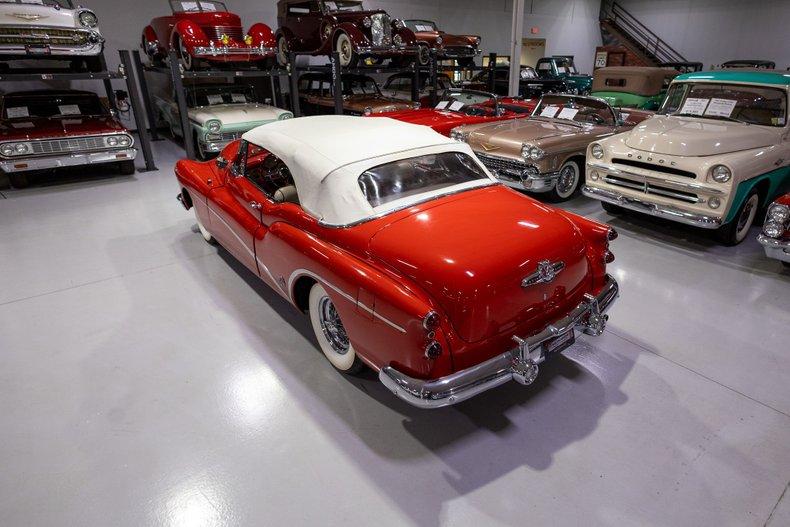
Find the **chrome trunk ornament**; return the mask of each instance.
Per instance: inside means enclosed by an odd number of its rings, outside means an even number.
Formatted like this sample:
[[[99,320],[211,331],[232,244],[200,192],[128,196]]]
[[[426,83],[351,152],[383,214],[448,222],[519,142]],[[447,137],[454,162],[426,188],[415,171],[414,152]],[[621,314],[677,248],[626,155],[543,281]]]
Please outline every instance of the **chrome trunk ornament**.
[[[536,271],[522,280],[522,287],[528,287],[539,284],[552,282],[561,271],[566,267],[564,261],[552,262],[548,260],[543,260],[538,263]]]

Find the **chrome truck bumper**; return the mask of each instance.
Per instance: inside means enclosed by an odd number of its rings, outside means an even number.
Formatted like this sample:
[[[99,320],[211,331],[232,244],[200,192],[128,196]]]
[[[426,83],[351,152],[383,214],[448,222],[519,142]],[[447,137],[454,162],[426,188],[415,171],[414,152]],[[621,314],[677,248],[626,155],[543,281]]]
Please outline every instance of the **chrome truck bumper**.
[[[135,160],[138,151],[134,148],[86,153],[76,153],[54,156],[34,157],[12,160],[0,160],[0,170],[6,173],[13,173],[76,166],[128,161]]]
[[[581,192],[588,197],[620,206],[624,208],[694,226],[707,229],[718,229],[722,224],[721,218],[712,217],[687,211],[677,207],[655,203],[639,198],[629,196],[613,191],[584,185]]]
[[[539,372],[538,365],[546,359],[546,343],[559,339],[578,329],[589,335],[599,336],[603,333],[608,317],[605,313],[619,295],[619,286],[613,277],[607,275],[607,283],[597,296],[585,295],[585,299],[565,317],[554,322],[535,335],[525,338],[513,337],[517,347],[479,364],[441,378],[430,380],[415,379],[390,366],[382,368],[379,373],[379,380],[396,396],[412,405],[426,409],[437,408],[452,405],[513,380],[523,385],[529,385],[536,379]]]
[[[771,258],[790,263],[790,241],[786,240],[780,240],[768,237],[761,233],[758,237],[758,242],[763,246],[767,256]]]

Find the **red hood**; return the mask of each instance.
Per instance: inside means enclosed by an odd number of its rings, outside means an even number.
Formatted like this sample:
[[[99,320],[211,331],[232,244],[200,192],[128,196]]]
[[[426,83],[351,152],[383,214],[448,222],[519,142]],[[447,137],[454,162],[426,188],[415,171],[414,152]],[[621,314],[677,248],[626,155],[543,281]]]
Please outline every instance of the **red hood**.
[[[396,112],[389,112],[377,115],[380,117],[387,117],[409,123],[427,126],[444,135],[449,136],[450,131],[454,128],[463,125],[476,124],[516,117],[513,113],[498,117],[492,116],[472,116],[461,113],[426,108],[425,109],[400,111]]]
[[[76,115],[70,117],[47,119],[39,118],[8,120],[0,120],[0,140],[4,141],[15,140],[31,140],[49,138],[56,138],[109,133],[126,132],[126,128],[111,116],[95,117],[84,117]]]
[[[568,219],[547,206],[504,187],[498,185],[442,199],[433,207],[421,210],[384,227],[371,238],[368,250],[371,255],[389,265],[421,286],[443,307],[460,337],[467,342],[476,342],[528,324],[537,332],[558,312],[576,304],[589,286],[590,272],[585,255],[586,243],[578,228]],[[522,287],[522,280],[536,271],[538,262],[543,260],[563,261],[567,267],[551,283]]]

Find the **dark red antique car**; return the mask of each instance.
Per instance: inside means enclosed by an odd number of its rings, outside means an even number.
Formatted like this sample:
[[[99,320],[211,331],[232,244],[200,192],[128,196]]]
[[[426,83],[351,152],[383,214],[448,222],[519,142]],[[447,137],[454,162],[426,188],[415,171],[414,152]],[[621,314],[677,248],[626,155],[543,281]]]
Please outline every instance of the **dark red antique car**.
[[[529,116],[535,108],[537,101],[514,98],[500,98],[493,94],[473,90],[449,89],[442,94],[441,99],[435,107],[373,114],[374,117],[387,117],[405,122],[427,126],[444,135],[449,137],[452,129],[465,124],[477,124]]]
[[[607,226],[543,204],[497,183],[468,147],[426,128],[388,119],[368,119],[346,116],[317,116],[277,122],[254,129],[227,147],[216,162],[179,161],[175,170],[181,189],[178,198],[187,209],[194,208],[202,237],[219,243],[297,309],[308,313],[321,350],[336,369],[354,373],[366,365],[378,371],[381,382],[398,397],[423,409],[451,405],[511,380],[527,385],[535,380],[541,362],[574,344],[577,330],[600,336],[608,318],[605,313],[618,295],[618,285],[605,268],[613,258],[608,244],[617,234]]]
[[[474,59],[480,52],[479,47],[482,37],[474,35],[455,35],[439,30],[435,22],[424,20],[404,20],[402,24],[414,32],[419,48],[418,58],[420,65],[428,65],[430,61],[430,51],[434,50],[439,60],[456,60],[460,66],[470,66],[474,64]]]
[[[342,73],[341,77],[343,113],[347,115],[368,115],[414,108],[419,108],[420,104],[384,96],[379,89],[378,85],[370,76],[346,73]],[[311,72],[302,75],[298,80],[300,109],[303,115],[335,114],[334,84],[330,74],[322,72]]]
[[[137,151],[133,147],[134,141],[127,129],[106,109],[95,93],[72,90],[42,90],[7,93],[0,100],[0,169],[7,174],[13,186],[22,187],[29,185],[29,176],[39,171],[64,167],[98,164],[112,164],[118,166],[121,174],[128,175],[135,173],[134,161]]]
[[[370,59],[375,62],[381,62],[385,59],[402,59],[417,53],[414,34],[410,29],[395,23],[384,10],[365,10],[361,0],[278,0],[278,28],[276,36],[279,64],[286,65],[289,51],[308,53],[314,56],[330,55],[337,50],[341,66],[353,66],[361,59]]]
[[[764,248],[767,256],[781,261],[786,267],[790,267],[790,193],[787,193],[774,201],[768,209],[762,232],[757,239]]]
[[[264,23],[255,23],[245,34],[239,15],[228,12],[224,3],[218,1],[200,0],[185,1],[171,0],[170,4],[172,11],[172,15],[155,18],[143,31],[142,40],[143,51],[153,63],[162,63],[171,49],[175,50],[183,67],[188,70],[196,69],[202,62],[218,65],[229,63],[240,63],[263,62],[266,66],[274,64],[275,48],[276,43],[272,29]]]

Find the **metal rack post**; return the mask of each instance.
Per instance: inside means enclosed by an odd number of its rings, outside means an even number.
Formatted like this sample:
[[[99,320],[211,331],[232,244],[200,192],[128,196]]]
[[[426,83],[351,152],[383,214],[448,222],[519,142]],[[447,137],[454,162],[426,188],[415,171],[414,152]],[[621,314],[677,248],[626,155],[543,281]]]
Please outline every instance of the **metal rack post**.
[[[148,129],[146,125],[146,118],[141,100],[137,82],[137,77],[139,73],[134,67],[130,54],[128,50],[120,50],[119,52],[121,63],[123,64],[126,75],[126,81],[133,112],[137,126],[138,137],[143,153],[146,165],[145,170],[137,169],[141,172],[157,170],[153,157],[149,139]]]
[[[343,113],[342,73],[341,69],[339,53],[336,51],[331,54],[330,60],[332,80],[334,99],[334,111],[336,115],[342,115]]]
[[[153,141],[158,141],[162,139],[159,135],[157,127],[158,119],[154,111],[150,98],[150,92],[148,86],[147,80],[144,74],[144,68],[141,59],[139,50],[134,50],[131,52],[132,62],[138,75],[138,80],[141,91],[142,99],[145,106],[146,112],[148,119],[150,135]]]

